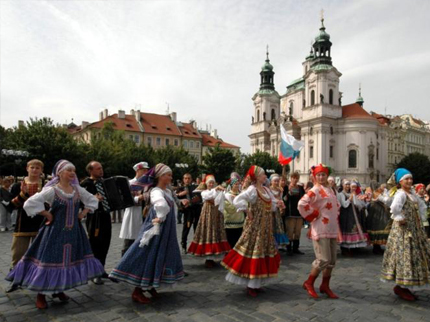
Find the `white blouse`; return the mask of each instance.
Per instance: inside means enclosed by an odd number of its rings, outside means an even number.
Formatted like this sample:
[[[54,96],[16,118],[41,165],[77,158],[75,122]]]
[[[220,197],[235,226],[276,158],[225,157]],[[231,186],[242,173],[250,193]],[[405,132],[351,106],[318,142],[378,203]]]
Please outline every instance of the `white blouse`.
[[[417,202],[419,206],[419,214],[423,223],[427,220],[427,216],[426,211],[427,211],[427,207],[425,203],[421,198],[417,197],[415,193],[408,194],[403,189],[399,189],[394,196],[390,209],[392,214],[391,218],[396,221],[400,221],[404,219],[403,208],[407,198],[409,197],[413,202]]]
[[[176,204],[172,195],[172,191],[169,189],[164,190],[160,188],[156,187],[152,189],[150,193],[150,197],[151,203],[155,209],[157,218],[159,218],[161,222],[165,220],[165,218],[169,212],[170,211],[170,207],[165,198],[166,197],[170,199],[168,200],[171,200],[173,204],[175,209],[175,213],[177,213],[177,208]]]
[[[233,205],[237,208],[238,211],[246,211],[248,208],[248,204],[253,204],[257,201],[258,195],[257,189],[254,185],[250,185],[246,190],[241,192],[233,201]],[[277,205],[278,200],[277,200],[269,189],[265,188],[262,190],[264,191],[263,196],[266,198],[271,199],[272,203],[272,211],[276,211]]]
[[[65,193],[61,188],[57,186],[53,186],[42,190],[41,192],[37,193],[26,200],[23,207],[28,216],[33,217],[41,212],[45,210],[45,202],[52,206],[55,196],[55,192],[57,192],[66,199],[73,198],[76,192],[74,189],[72,193]],[[90,210],[90,212],[94,212],[98,207],[99,202],[97,198],[85,189],[79,186],[75,186],[77,189],[81,201],[85,206],[85,208]]]
[[[345,194],[341,192],[342,193],[337,194],[337,197],[339,202],[343,208],[348,208],[351,203],[351,201]],[[366,203],[362,200],[359,199],[357,195],[353,195],[353,204],[358,207],[359,210],[363,209],[366,205]]]
[[[219,211],[222,212],[224,211],[224,207],[225,197],[224,192],[219,190],[213,189],[209,190],[206,190],[202,191],[201,195],[203,202],[212,200],[214,201],[214,205],[217,206]]]

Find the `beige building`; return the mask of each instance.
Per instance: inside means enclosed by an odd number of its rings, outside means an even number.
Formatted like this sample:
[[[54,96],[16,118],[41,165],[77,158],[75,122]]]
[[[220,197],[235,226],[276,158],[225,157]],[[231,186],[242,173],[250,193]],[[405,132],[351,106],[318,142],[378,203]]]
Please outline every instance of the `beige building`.
[[[99,114],[99,120],[92,123],[84,122],[79,126],[72,124],[68,126],[69,133],[76,139],[89,143],[94,139],[101,135],[101,130],[107,123],[111,123],[114,129],[122,131],[125,138],[133,141],[138,145],[143,144],[151,146],[155,149],[161,148],[169,145],[175,147],[182,147],[197,159],[200,164],[203,156],[209,147],[213,147],[219,143],[221,147],[233,150],[240,154],[240,147],[222,141],[217,135],[216,129],[212,134],[198,129],[195,121],[191,121],[187,123],[177,121],[177,114],[173,112],[167,115],[163,115],[151,113],[145,113],[138,110],[131,110],[129,115],[120,109],[117,113],[110,115],[106,108]]]

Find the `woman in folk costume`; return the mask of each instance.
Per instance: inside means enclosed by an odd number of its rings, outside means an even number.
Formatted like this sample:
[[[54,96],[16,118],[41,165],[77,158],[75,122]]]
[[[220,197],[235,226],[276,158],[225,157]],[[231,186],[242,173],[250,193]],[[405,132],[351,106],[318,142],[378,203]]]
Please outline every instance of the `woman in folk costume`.
[[[223,214],[224,206],[224,189],[220,186],[215,187],[216,182],[214,175],[207,175],[204,180],[204,185],[206,185],[206,190],[202,191],[201,196],[203,201],[203,205],[199,221],[194,236],[192,243],[189,247],[188,252],[195,256],[206,257],[205,264],[207,268],[212,268],[216,265],[214,259],[228,252],[231,248],[227,241],[226,232],[224,226],[224,218]]]
[[[426,206],[422,200],[415,194],[412,188],[413,182],[412,174],[407,169],[398,168],[393,175],[400,189],[395,193],[393,201],[390,208],[392,214],[393,224],[388,239],[383,259],[381,281],[395,282],[394,293],[404,300],[413,301],[418,298],[409,290],[414,290],[422,288],[428,288],[430,284],[430,245],[426,237],[423,227],[423,221],[426,220]]]
[[[153,298],[158,297],[156,289],[160,287],[161,283],[169,284],[173,284],[184,278],[183,266],[177,239],[176,224],[177,207],[169,186],[172,180],[172,170],[166,165],[158,163],[153,170],[155,181],[150,185],[154,186],[150,192],[150,209],[138,236],[136,240],[124,255],[120,261],[110,274],[110,276],[135,286],[132,296],[132,300],[139,303],[146,304],[151,300],[144,295],[144,291],[148,291]]]
[[[299,185],[300,174],[298,172],[294,172],[290,177],[291,181],[284,189],[283,199],[286,206],[285,215],[285,225],[287,230],[287,234],[290,240],[290,243],[287,247],[287,254],[291,256],[295,254],[303,255],[304,253],[299,250],[301,232],[303,225],[303,219],[300,214],[298,210],[298,203],[305,193],[303,186]]]
[[[390,211],[390,207],[392,200],[392,196],[390,199],[388,192],[385,195],[383,188],[379,186],[374,192],[370,192],[369,197],[371,198],[369,207],[368,208],[368,215],[366,219],[366,224],[367,232],[369,237],[369,241],[373,246],[373,253],[378,254],[383,254],[382,246],[386,244],[391,229],[392,221]]]
[[[242,235],[233,249],[225,256],[222,265],[229,271],[225,280],[235,284],[247,286],[248,294],[253,297],[257,296],[259,290],[263,281],[277,276],[280,264],[280,256],[277,250],[273,230],[273,217],[272,212],[278,207],[284,210],[284,205],[282,201],[276,199],[267,187],[263,187],[266,177],[264,170],[260,167],[253,165],[248,171],[247,176],[252,183],[246,190],[241,192],[233,201],[234,204],[238,211],[245,211],[247,215]]]
[[[284,228],[283,219],[281,213],[277,207],[273,213],[274,218],[273,222],[274,226],[274,235],[278,248],[285,247],[289,244],[289,240]],[[270,177],[270,190],[273,195],[277,201],[282,201],[282,191],[279,185],[280,180],[280,176],[277,174],[272,174]]]
[[[245,215],[243,211],[237,211],[237,210],[233,203],[234,199],[239,195],[240,191],[240,179],[236,177],[231,177],[228,192],[225,193],[224,217],[224,221],[227,238],[229,244],[232,249],[239,239],[242,233],[245,219]]]
[[[45,295],[49,294],[63,302],[67,302],[70,298],[63,292],[80,285],[87,284],[88,280],[103,275],[104,269],[100,262],[94,257],[85,231],[80,221],[89,212],[98,208],[98,199],[79,186],[76,176],[74,165],[66,160],[59,160],[54,167],[51,181],[46,184],[42,191],[29,198],[24,205],[24,209],[29,216],[41,215],[45,217],[45,223],[39,231],[37,236],[23,257],[6,278],[14,285],[24,287],[30,290],[38,292],[36,306],[40,309],[48,308]],[[86,206],[83,210],[79,212],[81,202]],[[50,205],[49,211],[45,210],[45,203]]]
[[[341,244],[342,254],[351,256],[352,254],[351,249],[366,247],[368,244],[368,235],[365,230],[365,222],[366,218],[365,209],[366,205],[363,199],[364,195],[362,195],[358,182],[354,181],[350,182],[346,180],[343,191],[338,194],[338,199],[341,205],[339,221],[342,235],[342,240]]]
[[[329,185],[327,179],[332,169],[322,164],[311,168],[313,177],[315,178],[315,186],[305,194],[298,204],[299,211],[306,221],[311,222],[310,235],[312,240],[316,258],[312,265],[312,269],[308,278],[304,283],[303,287],[312,298],[319,298],[314,288],[314,282],[322,270],[323,276],[320,292],[327,294],[328,298],[336,299],[339,297],[332,292],[329,285],[333,269],[336,263],[337,251],[337,243],[340,238],[339,224],[338,220],[340,205],[335,194]]]

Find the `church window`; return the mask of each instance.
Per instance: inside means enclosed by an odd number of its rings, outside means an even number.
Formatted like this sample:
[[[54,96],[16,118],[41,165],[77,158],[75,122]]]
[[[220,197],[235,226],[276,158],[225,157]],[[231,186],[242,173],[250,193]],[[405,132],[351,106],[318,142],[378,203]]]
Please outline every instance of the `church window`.
[[[376,151],[376,160],[379,160],[379,148],[377,148]]]
[[[348,168],[357,168],[357,151],[355,150],[350,150],[348,154]]]
[[[260,112],[261,111],[257,110],[257,122],[261,121],[260,120]]]
[[[331,104],[332,106],[333,102],[333,91],[331,88],[329,91],[329,104]]]
[[[312,158],[313,158],[314,151],[314,147],[312,146],[310,146],[309,149],[309,157]]]
[[[265,122],[266,118],[266,112],[263,112],[263,119]]]
[[[306,105],[306,101],[307,100],[303,99],[303,109]]]
[[[369,168],[374,168],[374,156],[373,154],[369,154]]]
[[[329,152],[329,157],[332,158],[334,157],[334,146],[332,145],[330,145]]]
[[[330,126],[330,134],[333,135],[334,134],[334,130],[332,126]]]
[[[313,127],[311,127],[310,130],[310,134],[312,137],[313,133]]]
[[[275,120],[276,118],[276,116],[275,109],[272,109],[271,112],[271,120]]]
[[[315,92],[313,89],[311,92],[311,106],[314,105],[315,105]]]
[[[294,103],[292,102],[290,102],[289,113],[289,115],[293,115],[293,111]]]

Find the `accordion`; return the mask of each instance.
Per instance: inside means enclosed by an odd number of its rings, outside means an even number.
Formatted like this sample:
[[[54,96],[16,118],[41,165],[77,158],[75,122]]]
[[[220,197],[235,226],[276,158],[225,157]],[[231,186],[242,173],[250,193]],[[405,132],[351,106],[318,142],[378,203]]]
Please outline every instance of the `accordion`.
[[[116,176],[105,179],[103,181],[106,194],[109,205],[111,211],[119,210],[134,206],[134,199],[131,192],[130,188],[129,179],[123,176]]]

